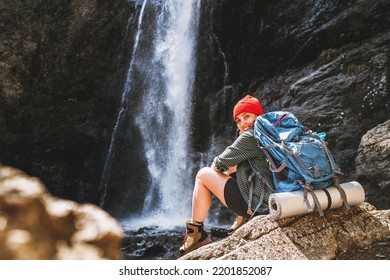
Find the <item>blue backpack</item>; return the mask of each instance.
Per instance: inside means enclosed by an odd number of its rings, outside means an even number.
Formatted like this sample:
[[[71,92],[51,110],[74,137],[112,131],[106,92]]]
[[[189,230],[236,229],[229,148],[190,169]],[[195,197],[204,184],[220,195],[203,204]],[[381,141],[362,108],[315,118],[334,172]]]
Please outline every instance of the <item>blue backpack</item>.
[[[324,133],[320,134],[314,133],[309,130],[302,124],[298,120],[292,113],[284,111],[275,111],[257,117],[254,126],[254,136],[267,157],[273,175],[274,185],[278,192],[304,191],[304,198],[309,212],[313,211],[307,198],[307,194],[311,193],[317,209],[322,217],[324,215],[319,202],[313,190],[318,189],[322,189],[326,192],[326,187],[333,185],[338,187],[344,202],[344,206],[348,208],[345,192],[340,186],[337,175],[342,174],[324,140]]]

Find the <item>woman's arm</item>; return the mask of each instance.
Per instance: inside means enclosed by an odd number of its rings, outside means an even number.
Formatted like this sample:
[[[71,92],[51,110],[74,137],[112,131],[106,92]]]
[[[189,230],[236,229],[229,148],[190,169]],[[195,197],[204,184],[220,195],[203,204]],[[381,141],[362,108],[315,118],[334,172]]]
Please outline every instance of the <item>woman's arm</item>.
[[[253,129],[245,132],[239,136],[233,144],[228,147],[218,156],[214,159],[213,164],[214,168],[220,172],[228,172],[229,169],[235,166],[241,162],[254,158],[259,156],[261,152],[257,145],[256,141],[253,136]]]

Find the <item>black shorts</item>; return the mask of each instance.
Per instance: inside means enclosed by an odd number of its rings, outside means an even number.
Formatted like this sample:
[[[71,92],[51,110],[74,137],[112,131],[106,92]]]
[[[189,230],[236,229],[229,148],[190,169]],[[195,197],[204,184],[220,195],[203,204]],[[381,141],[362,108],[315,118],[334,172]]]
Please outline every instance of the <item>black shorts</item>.
[[[224,192],[224,196],[227,207],[239,215],[242,216],[249,218],[249,214],[248,216],[247,211],[248,206],[246,202],[242,196],[238,188],[238,185],[236,180],[232,178],[229,178],[225,185]]]

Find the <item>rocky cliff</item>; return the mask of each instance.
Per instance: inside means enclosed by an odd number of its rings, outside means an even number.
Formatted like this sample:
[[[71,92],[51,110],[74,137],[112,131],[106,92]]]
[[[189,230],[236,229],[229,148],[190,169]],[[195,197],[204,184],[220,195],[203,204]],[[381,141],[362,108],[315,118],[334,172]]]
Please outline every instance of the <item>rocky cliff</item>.
[[[198,78],[206,83],[200,83],[196,95],[204,97],[196,101],[195,106],[199,122],[195,122],[196,140],[201,150],[215,144],[219,147],[226,145],[233,134],[231,115],[231,111],[236,101],[248,91],[259,97],[266,111],[279,110],[287,110],[292,112],[310,128],[314,131],[326,131],[328,136],[327,140],[344,173],[342,181],[357,180],[365,185],[368,195],[368,201],[384,209],[389,208],[389,180],[385,178],[389,170],[378,160],[369,160],[376,172],[369,172],[366,164],[363,171],[361,158],[355,163],[363,135],[369,130],[379,126],[386,131],[381,139],[382,149],[376,148],[378,158],[389,158],[389,153],[386,147],[388,136],[388,127],[383,123],[390,118],[389,75],[390,4],[385,1],[351,1],[339,3],[324,1],[245,1],[245,5],[239,1],[227,0],[223,1],[208,1],[203,10],[203,28],[209,31],[202,33],[198,58],[200,62]],[[208,135],[215,135],[213,144]],[[382,198],[373,198],[378,193]],[[382,186],[378,192],[378,183]]]
[[[126,30],[128,19],[134,8],[127,0],[111,3],[104,1],[5,1],[0,4],[1,15],[0,24],[2,31],[0,37],[0,122],[0,162],[16,167],[42,179],[53,194],[79,201],[96,203],[98,199],[97,188],[106,150],[116,113],[117,99],[114,95],[117,85],[115,80],[125,69],[121,58],[132,48],[123,49],[127,39]]]

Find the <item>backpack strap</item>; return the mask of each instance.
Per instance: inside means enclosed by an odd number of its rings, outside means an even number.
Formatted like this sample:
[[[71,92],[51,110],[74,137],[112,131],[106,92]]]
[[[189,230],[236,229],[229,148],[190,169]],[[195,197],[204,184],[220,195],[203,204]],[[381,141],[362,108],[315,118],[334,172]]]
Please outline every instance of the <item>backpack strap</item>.
[[[331,168],[332,172],[342,175],[344,174],[335,168],[335,163],[330,154],[327,142],[325,141],[320,137],[316,134],[315,134],[310,130],[309,130],[304,134],[306,134],[318,140],[323,144],[324,150],[329,161]]]
[[[330,156],[328,146],[326,142],[317,135],[313,133],[309,130],[308,132],[307,130],[307,134],[319,140],[323,144],[324,150],[327,156],[329,162],[331,166],[331,171],[337,174],[341,174],[342,175],[343,173],[336,169],[332,157]],[[340,193],[340,195],[343,201],[343,204],[344,208],[349,209],[350,207],[348,203],[347,198],[345,191],[341,186],[339,182],[339,179],[336,175],[333,179],[334,184],[338,189]]]
[[[248,207],[247,214],[250,215],[249,220],[252,218],[259,208],[263,202],[265,194],[265,187],[267,187],[271,190],[273,191],[272,185],[269,182],[266,178],[266,177],[261,174],[261,172],[256,169],[250,160],[248,160],[248,162],[252,170],[252,174],[250,175],[248,179],[249,185],[249,194]],[[260,195],[259,202],[253,211],[252,208],[253,190],[254,184],[254,180],[257,176],[262,183],[261,191]]]
[[[268,150],[269,150],[276,146],[280,146],[279,145],[275,143],[265,147],[261,146],[259,142],[258,143],[259,148],[263,151],[267,158],[268,162],[270,166],[270,170],[275,173],[279,173],[280,172],[285,168],[287,167],[287,166],[286,162],[282,163],[279,167],[276,165],[274,160],[270,154]]]
[[[343,204],[344,208],[349,209],[350,207],[348,203],[346,193],[345,191],[341,186],[339,182],[339,181],[338,177],[334,177],[333,180],[334,183],[338,189],[340,193],[340,195],[343,201]]]
[[[315,177],[305,165],[306,164],[303,164],[300,158],[288,147],[282,142],[281,149],[286,155],[286,160],[288,160],[288,156],[290,156],[294,158],[297,163],[303,168],[310,177],[315,178]],[[318,173],[318,171],[315,172]]]
[[[306,204],[308,211],[308,212],[312,212],[316,210],[318,211],[320,216],[324,216],[324,213],[321,206],[316,194],[314,192],[313,188],[310,183],[306,182],[306,184],[303,184],[303,182],[299,180],[295,181],[300,184],[304,189],[304,200]],[[345,191],[341,186],[338,181],[338,177],[334,177],[334,182],[340,193],[340,195],[343,201],[343,204],[344,208],[349,209],[350,207],[347,201],[347,197]],[[312,208],[307,198],[307,197],[308,192],[312,195],[314,202],[315,206],[314,210]],[[328,200],[328,205],[326,210],[330,209],[331,205],[331,198],[328,191],[327,192],[326,188],[323,190],[327,196]]]
[[[286,113],[286,114],[281,115],[278,120],[273,123],[274,128],[275,127],[278,126],[280,126],[281,122],[288,117],[289,117],[289,114]]]
[[[325,210],[326,211],[330,209],[331,209],[332,203],[332,198],[328,190],[326,189],[328,188],[321,189],[324,191],[324,192],[327,198],[328,204]]]
[[[316,210],[318,211],[320,216],[324,216],[324,212],[323,211],[320,203],[317,196],[314,192],[313,187],[309,182],[304,183],[300,180],[297,180],[293,183],[299,183],[304,189],[303,197],[306,204],[306,206],[308,210],[308,212],[314,212],[312,211]],[[307,197],[308,193],[310,193],[314,201],[314,210],[313,209],[311,206]]]

